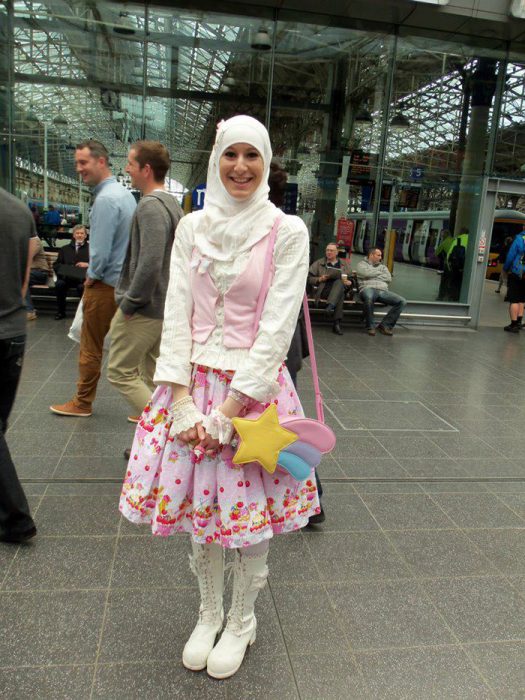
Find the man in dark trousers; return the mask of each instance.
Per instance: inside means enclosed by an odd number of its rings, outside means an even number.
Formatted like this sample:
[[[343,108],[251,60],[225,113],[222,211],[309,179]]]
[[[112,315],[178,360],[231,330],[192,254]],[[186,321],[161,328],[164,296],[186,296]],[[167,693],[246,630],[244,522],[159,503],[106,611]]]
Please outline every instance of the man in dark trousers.
[[[25,346],[26,324],[26,311],[24,298],[29,279],[30,264],[39,241],[31,212],[16,198],[0,188],[0,239],[2,243],[2,252],[0,256],[0,541],[16,543],[24,542],[36,534],[36,529],[25,494],[17,476],[5,437],[9,416],[14,402],[22,367]]]
[[[108,379],[120,392],[130,405],[131,413],[128,420],[137,422],[154,389],[153,377],[159,352],[165,300],[169,279],[170,258],[176,227],[183,213],[177,201],[165,188],[165,178],[170,166],[170,157],[167,148],[157,141],[142,140],[132,145],[128,155],[126,170],[130,176],[133,187],[141,191],[142,196],[133,218],[129,244],[120,279],[115,290],[115,295],[118,308],[111,325],[111,342],[108,364]]]
[[[89,262],[89,245],[87,241],[87,232],[85,226],[79,224],[73,228],[71,243],[60,248],[54,267],[57,277],[55,288],[58,309],[54,319],[59,320],[66,317],[66,307],[67,293],[70,288],[76,289],[82,298],[84,283]]]
[[[344,297],[346,289],[351,287],[352,283],[349,278],[351,271],[348,263],[338,257],[338,246],[334,243],[330,243],[326,246],[325,257],[317,260],[310,266],[308,280],[309,285],[315,288],[315,300],[326,299],[326,312],[332,319],[332,330],[335,334],[342,335],[341,323],[343,316]]]

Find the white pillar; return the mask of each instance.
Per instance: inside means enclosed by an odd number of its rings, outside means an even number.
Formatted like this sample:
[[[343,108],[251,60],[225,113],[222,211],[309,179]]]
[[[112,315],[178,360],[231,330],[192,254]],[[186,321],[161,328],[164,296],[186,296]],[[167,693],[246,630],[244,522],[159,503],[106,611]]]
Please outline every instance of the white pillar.
[[[48,124],[44,121],[44,171],[43,175],[44,187],[44,209],[47,210],[48,208]]]

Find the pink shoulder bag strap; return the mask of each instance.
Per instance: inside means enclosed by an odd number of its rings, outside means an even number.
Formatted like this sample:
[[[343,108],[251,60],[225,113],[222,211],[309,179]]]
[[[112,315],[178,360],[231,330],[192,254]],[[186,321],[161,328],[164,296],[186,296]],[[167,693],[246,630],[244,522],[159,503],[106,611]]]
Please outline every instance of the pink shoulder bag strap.
[[[253,337],[255,338],[261,318],[264,305],[273,276],[273,255],[278,227],[283,215],[278,215],[275,220],[269,235],[262,282],[257,304],[253,328]],[[322,395],[320,390],[316,359],[307,296],[305,291],[303,302],[303,307],[312,375],[314,388],[317,419],[324,424],[324,412]]]

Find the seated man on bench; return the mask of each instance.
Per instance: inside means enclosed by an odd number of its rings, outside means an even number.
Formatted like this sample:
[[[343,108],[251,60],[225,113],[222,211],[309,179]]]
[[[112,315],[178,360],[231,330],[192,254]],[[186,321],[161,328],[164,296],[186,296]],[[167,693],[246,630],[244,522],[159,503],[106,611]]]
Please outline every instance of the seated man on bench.
[[[353,285],[349,279],[350,271],[348,263],[338,257],[338,246],[334,243],[329,243],[326,248],[324,257],[314,262],[310,267],[308,279],[308,284],[316,288],[315,293],[316,304],[320,299],[327,300],[326,313],[333,318],[332,332],[342,336],[341,322],[343,315],[343,307],[345,291]]]
[[[382,250],[374,247],[369,249],[368,253],[365,259],[358,263],[356,270],[359,287],[359,296],[363,303],[365,320],[368,334],[372,336],[376,336],[376,329],[374,325],[374,302],[392,306],[384,319],[377,327],[380,333],[389,336],[393,336],[393,329],[407,303],[406,299],[388,290],[388,286],[392,279],[391,273],[385,265],[381,263],[382,257]]]
[[[54,319],[59,320],[66,317],[66,309],[67,293],[69,288],[75,288],[81,298],[82,296],[86,274],[89,263],[89,246],[87,242],[87,232],[84,225],[76,225],[73,229],[71,242],[67,245],[60,248],[58,256],[54,266],[57,277],[55,288],[57,303],[57,312]]]

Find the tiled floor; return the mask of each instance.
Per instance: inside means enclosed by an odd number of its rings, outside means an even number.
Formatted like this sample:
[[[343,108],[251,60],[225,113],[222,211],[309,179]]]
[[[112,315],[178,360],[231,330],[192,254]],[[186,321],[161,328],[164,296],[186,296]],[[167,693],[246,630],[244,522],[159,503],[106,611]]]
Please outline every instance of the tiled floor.
[[[187,538],[154,539],[118,517],[117,499],[124,463],[121,452],[130,442],[133,428],[126,421],[127,407],[103,378],[92,419],[65,419],[49,414],[47,405],[71,398],[76,376],[76,346],[65,338],[67,325],[43,316],[29,328],[29,348],[8,439],[35,513],[40,535],[26,547],[0,546],[0,697],[46,699],[251,698],[346,700],[524,698],[525,622],[525,466],[523,437],[525,418],[525,337],[511,336],[494,327],[475,333],[400,328],[393,338],[369,337],[354,327],[340,339],[324,328],[315,329],[327,418],[338,434],[338,448],[322,463],[327,519],[322,527],[273,540],[270,555],[270,582],[259,598],[259,635],[238,675],[221,683],[182,668],[181,649],[194,623],[199,596],[187,564]],[[300,375],[300,391],[309,414],[314,404],[307,368]]]

